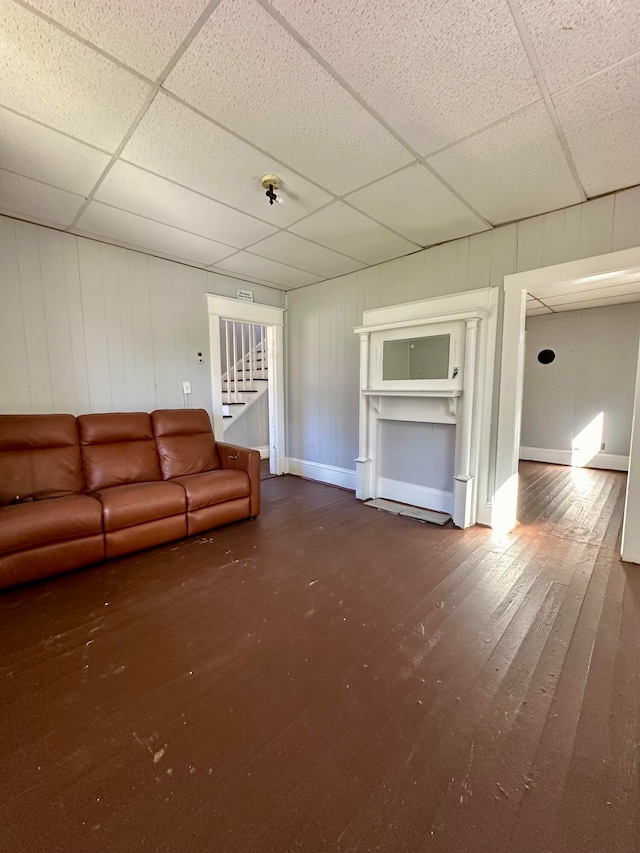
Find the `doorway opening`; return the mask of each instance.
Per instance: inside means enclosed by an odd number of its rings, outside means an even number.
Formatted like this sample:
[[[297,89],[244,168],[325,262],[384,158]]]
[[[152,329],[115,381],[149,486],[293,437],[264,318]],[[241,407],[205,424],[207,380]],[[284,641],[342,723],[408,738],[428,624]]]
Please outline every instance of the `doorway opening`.
[[[219,438],[225,435],[225,416],[229,415],[233,407],[245,406],[250,394],[259,394],[255,387],[258,382],[264,383],[268,400],[268,447],[262,455],[268,456],[269,471],[273,476],[285,473],[286,460],[284,414],[284,364],[283,341],[284,309],[207,294],[209,323],[214,434]],[[268,382],[265,381],[267,364],[268,368]]]
[[[640,300],[640,247],[507,276],[504,280],[504,313],[502,341],[500,392],[496,456],[496,484],[492,504],[492,528],[505,532],[515,526],[517,519],[518,467],[519,462],[525,365],[525,321],[528,303],[535,299],[539,314],[548,306],[592,307],[596,305],[617,304]],[[640,425],[638,391],[636,379],[631,447],[629,454],[629,473],[625,515],[640,511],[640,453],[635,465],[633,459],[634,435],[637,431],[640,442]],[[630,526],[624,525],[622,550],[623,558],[640,563],[640,532],[636,535]],[[595,418],[587,419],[582,436],[587,444],[598,429],[598,411]]]

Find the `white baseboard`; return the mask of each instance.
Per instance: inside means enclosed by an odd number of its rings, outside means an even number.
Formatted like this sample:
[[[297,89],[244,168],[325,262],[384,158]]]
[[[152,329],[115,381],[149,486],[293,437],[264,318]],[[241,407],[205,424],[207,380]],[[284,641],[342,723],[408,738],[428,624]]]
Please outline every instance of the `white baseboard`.
[[[571,466],[572,462],[572,452],[568,450],[559,450],[543,448],[527,447],[521,446],[519,456],[520,460],[536,461]],[[599,452],[584,467],[609,470],[628,471],[629,457],[621,455]]]
[[[377,492],[378,496],[410,505],[452,514],[454,501],[453,493],[431,488],[380,477]]]
[[[268,445],[266,446],[260,446],[252,447],[253,450],[259,451],[261,460],[264,459],[268,459],[270,455],[270,449]]]
[[[287,469],[288,473],[298,476],[337,486],[354,491],[356,487],[356,471],[289,457],[287,461]]]

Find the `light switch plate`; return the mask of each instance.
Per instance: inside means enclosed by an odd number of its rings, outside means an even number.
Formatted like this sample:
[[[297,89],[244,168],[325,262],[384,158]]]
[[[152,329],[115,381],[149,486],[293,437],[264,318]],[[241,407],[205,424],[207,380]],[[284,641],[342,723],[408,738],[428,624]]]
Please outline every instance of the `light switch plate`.
[[[192,394],[191,389],[191,383],[188,381],[183,381],[183,393],[186,395]]]

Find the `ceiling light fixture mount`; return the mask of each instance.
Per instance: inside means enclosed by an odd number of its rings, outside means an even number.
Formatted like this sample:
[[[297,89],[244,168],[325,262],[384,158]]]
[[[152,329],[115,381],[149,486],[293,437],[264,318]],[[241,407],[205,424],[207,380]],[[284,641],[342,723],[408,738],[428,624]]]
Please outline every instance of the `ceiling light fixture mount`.
[[[276,195],[276,191],[280,189],[282,182],[278,176],[271,174],[266,174],[261,179],[261,184],[264,189],[266,189],[266,195],[269,199],[270,206],[274,204],[274,202],[282,205],[283,201],[281,196]]]

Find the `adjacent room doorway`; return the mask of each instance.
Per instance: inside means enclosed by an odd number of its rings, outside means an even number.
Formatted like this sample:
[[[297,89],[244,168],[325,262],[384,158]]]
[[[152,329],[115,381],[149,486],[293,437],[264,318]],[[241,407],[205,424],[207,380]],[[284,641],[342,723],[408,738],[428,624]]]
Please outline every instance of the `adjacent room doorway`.
[[[610,305],[640,298],[640,247],[506,276],[504,280],[504,308],[496,462],[496,484],[492,504],[492,527],[502,531],[510,530],[517,522],[518,465],[519,461],[524,373],[526,304],[528,295],[549,303],[558,298],[565,300],[590,292],[593,299],[608,300]],[[635,409],[629,465],[625,518],[640,514],[640,452],[634,463],[634,436],[640,441],[640,412],[638,383],[636,377]],[[640,563],[640,530],[625,524],[623,530],[622,559]]]
[[[268,398],[269,420],[269,472],[277,476],[286,472],[284,405],[284,360],[283,343],[284,309],[249,302],[245,302],[212,294],[207,294],[207,304],[209,319],[213,419],[214,433],[218,438],[224,435],[222,383],[223,372],[221,353],[220,320],[261,326],[265,328],[267,353],[269,368]]]

